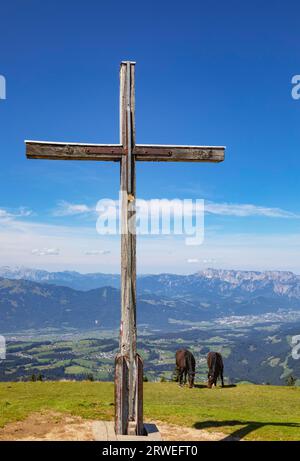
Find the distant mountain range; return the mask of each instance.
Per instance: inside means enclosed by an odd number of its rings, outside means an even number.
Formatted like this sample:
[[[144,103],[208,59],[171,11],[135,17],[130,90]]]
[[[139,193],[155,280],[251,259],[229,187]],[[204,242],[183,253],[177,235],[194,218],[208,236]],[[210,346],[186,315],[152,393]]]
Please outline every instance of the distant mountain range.
[[[118,288],[120,284],[120,279],[119,275],[99,273],[92,273],[84,274],[74,271],[53,272],[49,272],[45,270],[27,268],[22,266],[13,268],[6,266],[2,266],[0,269],[0,277],[17,280],[27,280],[40,283],[62,286],[84,291],[107,286]]]
[[[205,320],[234,316],[262,315],[266,313],[283,313],[289,311],[300,311],[300,277],[290,272],[259,272],[208,269],[191,275],[162,274],[158,275],[145,275],[138,277],[138,323],[153,329],[176,329],[187,323],[191,324]],[[104,328],[115,328],[119,327],[120,307],[119,276],[106,274],[81,274],[77,272],[50,272],[32,269],[1,267],[0,272],[0,332],[47,328],[63,328],[92,329],[100,326]]]
[[[244,271],[226,270],[208,269],[189,275],[181,275],[167,274],[143,276],[138,279],[139,286],[143,291],[156,292],[157,294],[185,296],[219,296],[223,298],[235,296],[249,299],[261,296],[281,299],[284,298],[300,300],[300,276],[296,275],[291,272],[272,271],[264,272]]]
[[[207,269],[190,275],[162,274],[156,275],[142,275],[138,277],[138,289],[143,292],[153,292],[167,296],[182,295],[201,295],[205,293],[218,294],[222,296],[231,295],[242,296],[246,293],[250,296],[285,296],[292,299],[300,299],[300,275],[284,271],[268,271],[264,272],[211,269]],[[17,280],[27,280],[40,283],[62,286],[84,291],[108,286],[116,288],[120,288],[120,276],[116,274],[94,273],[84,274],[74,271],[50,272],[43,270],[21,267],[11,268],[3,265],[0,269],[0,277]]]
[[[86,291],[80,291],[65,287],[42,284],[25,280],[0,279],[0,324],[1,332],[9,332],[33,329],[56,328],[56,329],[73,328],[85,330],[99,328],[118,328],[120,323],[120,290],[112,287],[103,287],[98,289]],[[145,294],[138,297],[138,322],[153,328],[159,328],[168,329],[170,319],[192,321],[201,318],[199,308],[192,303],[149,294]]]

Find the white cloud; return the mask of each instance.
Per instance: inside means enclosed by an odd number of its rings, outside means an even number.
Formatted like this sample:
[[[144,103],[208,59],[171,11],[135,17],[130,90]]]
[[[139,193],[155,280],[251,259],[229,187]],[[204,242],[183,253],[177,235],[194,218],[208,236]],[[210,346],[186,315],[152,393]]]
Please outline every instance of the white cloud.
[[[10,215],[6,210],[2,209],[0,209],[0,218],[5,218],[10,217]]]
[[[49,270],[76,270],[84,272],[94,272],[98,271],[109,272],[115,272],[119,271],[120,259],[120,237],[103,237],[98,235],[96,231],[95,222],[89,226],[77,225],[56,225],[34,221],[28,221],[22,218],[18,219],[0,220],[0,257],[1,265],[7,265],[12,266],[21,265]],[[105,267],[99,266],[99,258],[87,257],[85,251],[93,251],[99,247],[104,249],[101,251],[111,251],[110,257],[105,257]]]
[[[203,259],[203,263],[206,264],[214,264],[218,261],[215,259],[209,258],[207,259]]]
[[[73,204],[65,201],[61,201],[60,203],[59,201],[57,208],[54,210],[53,215],[56,216],[68,216],[84,214],[95,212],[95,209],[90,207],[85,204]]]
[[[215,260],[219,268],[226,268],[260,270],[271,269],[291,270],[300,274],[300,233],[280,234],[273,233],[265,234],[227,233],[207,227],[203,244],[196,248],[187,247],[184,242],[184,236],[144,236],[137,239],[137,255],[138,273],[152,273],[165,272],[188,273],[198,264],[197,269],[205,268]],[[119,272],[120,266],[120,236],[99,236],[94,227],[53,225],[35,222],[30,222],[14,220],[0,226],[0,260],[2,265],[25,265],[31,267],[38,267],[50,270],[78,270],[82,272]],[[109,256],[105,257],[105,263],[99,265],[99,258],[91,255],[96,251],[110,251]],[[60,249],[60,257],[49,256],[56,249]],[[194,264],[187,260],[195,260]],[[91,253],[90,257],[85,253]]]
[[[34,214],[33,211],[26,207],[20,207],[19,210],[20,211],[13,216],[16,217],[25,217],[32,216]]]
[[[33,215],[33,211],[28,208],[24,207],[20,207],[16,210],[10,211],[6,210],[8,209],[0,208],[0,222],[4,221],[11,220],[18,218],[22,218],[27,217]]]
[[[272,207],[268,207],[251,204],[220,203],[198,199],[197,201],[194,199],[186,199],[186,201],[179,199],[168,200],[166,199],[155,199],[153,200],[137,200],[138,207],[138,211],[142,216],[147,213],[150,207],[152,212],[165,212],[169,210],[171,205],[172,214],[176,217],[184,214],[184,216],[194,216],[196,212],[202,212],[203,201],[204,203],[204,212],[217,215],[241,217],[258,216],[272,218],[300,218],[300,214],[288,211],[280,208]]]
[[[291,270],[300,274],[300,233],[276,233],[272,227],[268,234],[224,232],[219,227],[206,226],[204,243],[195,250],[186,246],[184,242],[185,236],[165,235],[138,237],[137,242],[137,260],[139,273],[168,272],[187,273],[196,267],[200,269],[212,264],[216,267],[258,270],[271,269]],[[26,208],[13,210],[2,207],[0,211],[0,262],[5,265],[25,265],[35,268],[39,260],[39,267],[51,270],[66,270],[118,272],[120,267],[120,236],[100,236],[96,231],[96,214],[90,226],[76,225],[54,225],[25,219],[33,213]],[[208,202],[209,211],[223,215],[242,216],[261,216],[291,218],[298,218],[297,214],[280,209],[246,205]],[[104,258],[105,263],[99,265],[99,258],[92,255],[110,255]],[[85,205],[81,210],[93,210]]]
[[[205,202],[205,211],[211,214],[229,216],[243,217],[254,216],[259,216],[273,218],[300,218],[300,215],[295,213],[291,212],[278,208],[267,207],[250,204],[241,204],[225,203]]]
[[[110,250],[87,250],[86,252],[85,250],[85,255],[91,256],[102,255],[107,255],[111,253]]]
[[[33,255],[44,256],[55,256],[60,254],[60,252],[59,248],[48,248],[38,249],[36,248],[31,251],[31,252]]]
[[[269,207],[252,204],[228,203],[229,202],[220,203],[209,201],[204,201],[204,212],[212,215],[231,216],[240,218],[253,216],[271,218],[281,218],[300,219],[300,214],[274,207]],[[203,200],[188,199],[184,200],[178,199],[155,199],[149,200],[137,199],[136,203],[137,209],[137,217],[142,218],[149,217],[152,213],[154,215],[171,212],[171,216],[175,218],[184,216],[190,217],[203,212]],[[119,200],[112,200],[104,199],[99,201],[96,206],[90,206],[84,203],[78,204],[70,203],[66,201],[59,202],[57,207],[52,214],[55,216],[66,216],[85,215],[98,213],[101,214],[105,211],[105,215],[108,217],[112,215],[118,219],[119,215]]]

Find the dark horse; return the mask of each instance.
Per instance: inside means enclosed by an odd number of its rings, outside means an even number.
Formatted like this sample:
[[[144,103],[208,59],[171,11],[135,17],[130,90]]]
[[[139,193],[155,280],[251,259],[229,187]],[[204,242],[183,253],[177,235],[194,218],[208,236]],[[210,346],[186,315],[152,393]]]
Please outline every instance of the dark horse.
[[[207,356],[207,362],[209,370],[208,375],[208,388],[212,388],[213,385],[216,386],[218,377],[220,376],[222,384],[222,387],[224,387],[223,372],[224,367],[223,362],[223,360],[221,354],[217,352],[209,352]]]
[[[190,388],[194,387],[195,369],[195,359],[192,353],[185,349],[176,351],[176,363],[177,375],[180,386],[182,386],[184,377],[184,385],[186,382],[186,378],[188,374],[188,380]]]

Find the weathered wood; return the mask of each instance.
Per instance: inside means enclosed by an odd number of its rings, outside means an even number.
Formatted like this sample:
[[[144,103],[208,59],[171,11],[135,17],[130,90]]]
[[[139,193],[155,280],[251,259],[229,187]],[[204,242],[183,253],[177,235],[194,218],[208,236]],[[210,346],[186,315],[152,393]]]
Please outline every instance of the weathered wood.
[[[126,156],[121,162],[121,233],[121,294],[122,298],[121,317],[122,326],[121,343],[121,353],[127,355],[131,349],[135,351],[136,334],[135,327],[135,317],[136,301],[135,290],[136,268],[136,235],[133,233],[135,225],[135,219],[134,202],[129,200],[129,195],[127,191],[127,174],[128,168]],[[135,170],[133,165],[132,171],[133,181],[132,193],[135,194]]]
[[[121,354],[118,354],[115,359],[115,420],[115,434],[127,434],[128,414],[129,410],[128,405],[128,367],[127,363],[126,356]]]
[[[126,66],[122,63],[120,67],[120,97],[119,101],[120,105],[119,110],[120,138],[120,144],[126,148],[127,144],[127,134],[126,119],[127,121],[126,114]]]
[[[136,144],[134,151],[135,157],[137,161],[151,161],[194,162],[220,162],[224,160],[225,149],[224,147],[206,146],[185,146],[151,145],[146,145]]]
[[[60,143],[33,141],[25,141],[26,145],[26,157],[32,159],[65,160],[112,161],[120,161],[122,157],[127,154],[127,147],[126,130],[120,138],[124,139],[124,147],[120,144],[101,145],[101,144]],[[176,162],[180,161],[193,162],[220,162],[224,160],[225,147],[195,146],[176,146],[154,145],[141,145],[137,144],[133,149],[132,153],[137,161],[171,161]],[[135,135],[135,130],[133,122],[132,127],[134,131],[133,135]],[[126,124],[127,118],[123,116]],[[124,125],[123,129],[127,128]]]
[[[118,144],[111,144],[105,145],[97,144],[63,143],[32,141],[25,141],[26,145],[26,154],[27,158],[32,159],[64,160],[85,160],[108,161],[119,161],[124,154],[126,153],[122,145]]]
[[[136,186],[135,175],[135,158],[130,153],[135,144],[135,112],[134,89],[134,64],[122,63],[120,74],[120,142],[124,145],[127,155],[122,157],[120,175],[121,203],[121,317],[120,340],[120,354],[125,357],[128,368],[128,383],[122,383],[128,390],[125,397],[120,390],[117,395],[124,397],[124,401],[116,401],[116,420],[121,420],[127,413],[127,420],[119,423],[118,427],[123,427],[127,424],[126,434],[133,431],[137,433],[141,432],[142,410],[142,402],[138,405],[137,401],[140,395],[138,374],[141,370],[140,362],[137,363],[136,340],[137,336],[136,321],[136,246],[135,223],[135,190]],[[116,386],[120,385],[116,381]]]
[[[136,413],[136,429],[137,435],[142,435],[145,433],[143,419],[143,376],[144,378],[143,371],[143,362],[142,357],[138,354],[136,354],[137,381],[136,399],[135,403],[136,407],[135,411]]]

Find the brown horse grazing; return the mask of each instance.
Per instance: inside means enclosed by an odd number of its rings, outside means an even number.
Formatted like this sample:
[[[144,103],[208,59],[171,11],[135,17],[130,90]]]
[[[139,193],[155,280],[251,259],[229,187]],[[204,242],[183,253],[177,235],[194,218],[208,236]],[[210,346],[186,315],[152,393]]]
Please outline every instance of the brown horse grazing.
[[[177,375],[180,386],[183,386],[183,376],[184,378],[184,384],[186,383],[186,378],[188,374],[189,389],[190,388],[194,387],[195,369],[195,359],[192,353],[185,349],[176,351],[176,363]]]
[[[209,370],[208,375],[208,387],[211,388],[214,386],[216,386],[218,377],[220,376],[222,384],[222,387],[224,387],[223,372],[224,368],[223,361],[221,354],[217,352],[209,352],[207,356],[207,362]]]

